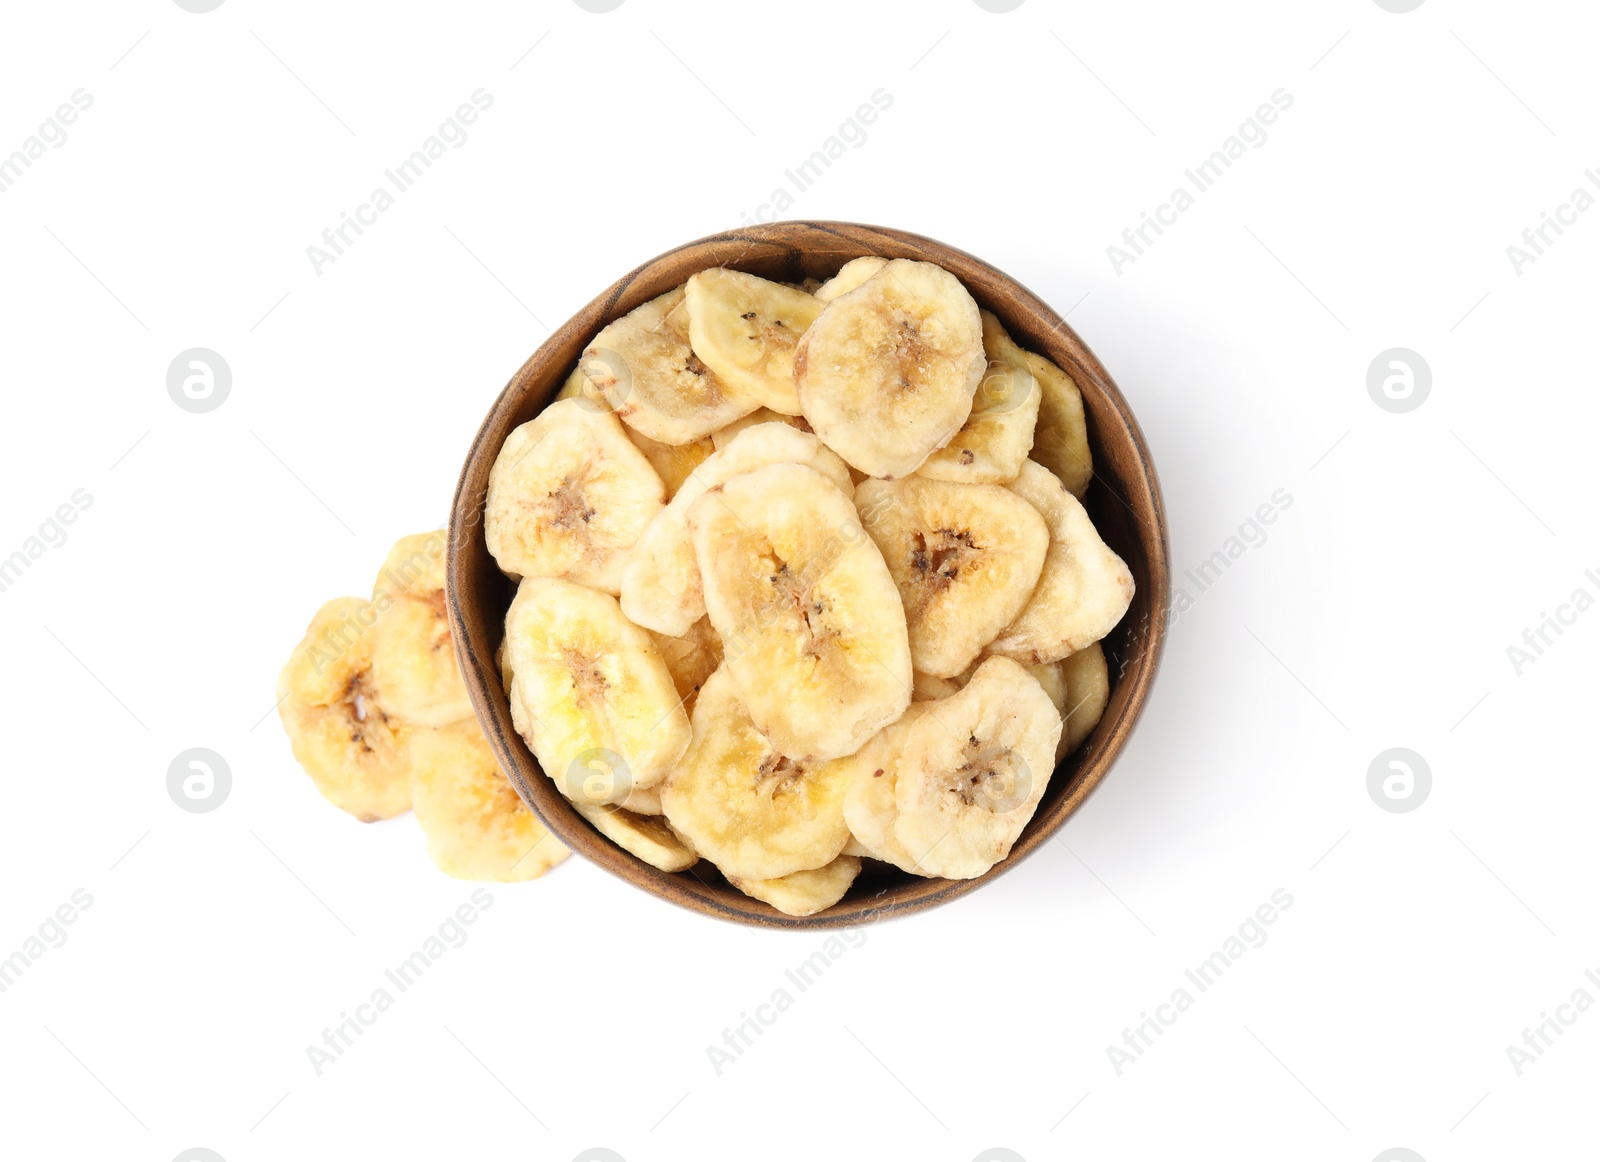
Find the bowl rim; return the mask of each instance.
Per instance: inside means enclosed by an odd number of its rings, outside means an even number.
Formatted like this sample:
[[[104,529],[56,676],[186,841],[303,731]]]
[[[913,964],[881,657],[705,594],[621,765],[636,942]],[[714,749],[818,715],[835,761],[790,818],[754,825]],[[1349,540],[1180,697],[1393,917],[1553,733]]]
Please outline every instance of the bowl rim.
[[[614,875],[680,907],[735,923],[788,930],[850,927],[930,909],[965,895],[1010,870],[1057,833],[1107,775],[1142,713],[1165,646],[1170,579],[1170,556],[1165,510],[1149,448],[1128,403],[1097,358],[1061,315],[1020,282],[980,258],[922,235],[890,228],[838,221],[790,220],[709,235],[672,248],[633,268],[551,333],[503,387],[472,440],[452,500],[448,534],[446,604],[456,655],[475,713],[506,776],[525,803],[556,839]],[[680,283],[659,284],[660,271],[680,268],[687,257],[719,256],[696,267],[800,264],[820,254],[835,268],[854,256],[889,255],[938,263],[954,273],[1025,349],[1038,352],[1068,372],[1083,393],[1098,481],[1127,509],[1146,575],[1134,602],[1144,610],[1129,657],[1114,676],[1107,712],[1086,742],[1054,768],[1052,778],[1062,777],[1063,763],[1076,763],[1068,789],[1033,818],[1006,858],[979,877],[965,880],[920,879],[842,901],[809,917],[791,917],[726,885],[685,873],[667,873],[644,863],[601,835],[560,795],[514,729],[494,653],[499,637],[482,639],[488,624],[503,623],[504,610],[475,624],[465,607],[475,569],[487,555],[481,525],[488,471],[530,396],[542,394],[535,411],[546,407],[576,361],[576,354],[606,323]],[[1101,475],[1108,434],[1133,455],[1126,497]],[[1119,431],[1101,430],[1109,419]]]

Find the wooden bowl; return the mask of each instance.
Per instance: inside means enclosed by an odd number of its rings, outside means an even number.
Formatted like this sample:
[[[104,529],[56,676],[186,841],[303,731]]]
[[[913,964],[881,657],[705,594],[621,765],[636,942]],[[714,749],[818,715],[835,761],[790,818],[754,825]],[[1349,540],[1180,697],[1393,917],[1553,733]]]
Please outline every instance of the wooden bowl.
[[[645,891],[703,914],[746,924],[790,929],[852,926],[931,908],[977,888],[1016,866],[1063,825],[1105,775],[1134,727],[1154,678],[1164,639],[1169,591],[1169,554],[1163,505],[1147,446],[1126,401],[1093,354],[1055,311],[1013,279],[971,255],[916,234],[848,223],[795,221],[756,226],[693,241],[650,260],[623,277],[553,333],[514,375],[483,422],[462,470],[451,512],[447,602],[458,658],[475,710],[502,767],[528,806],[565,845]],[[1112,682],[1109,704],[1095,731],[1055,772],[1034,817],[1006,859],[980,878],[957,881],[919,878],[870,863],[842,901],[812,917],[791,918],[731,887],[706,860],[690,872],[669,874],[645,864],[600,835],[563,799],[514,728],[495,655],[514,588],[487,552],[481,521],[490,470],[508,433],[540,412],[559,390],[591,338],[608,323],[709,267],[728,267],[783,281],[831,277],[849,259],[868,254],[935,262],[961,279],[980,305],[994,312],[1022,347],[1042,354],[1067,371],[1081,388],[1096,471],[1085,504],[1104,540],[1129,564],[1137,591],[1126,617],[1104,641]]]

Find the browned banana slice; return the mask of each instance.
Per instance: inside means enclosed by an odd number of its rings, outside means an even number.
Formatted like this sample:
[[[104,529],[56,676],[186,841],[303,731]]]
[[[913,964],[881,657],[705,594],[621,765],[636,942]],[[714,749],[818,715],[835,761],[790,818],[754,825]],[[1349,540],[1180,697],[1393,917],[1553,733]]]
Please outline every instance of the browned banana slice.
[[[665,485],[645,457],[626,436],[615,416],[573,398],[555,402],[535,419],[516,428],[506,440],[490,473],[485,510],[485,536],[488,549],[504,572],[513,577],[560,577],[614,594],[619,592],[627,554],[665,502]]]
[[[978,309],[970,294],[955,277],[932,263],[893,260],[858,287],[831,301],[801,340],[795,360],[795,376],[804,415],[820,438],[854,467],[873,477],[898,478],[914,472],[932,452],[948,443],[968,419],[975,391],[987,366]]]
[[[872,541],[861,528],[853,505],[836,484],[801,464],[773,464],[729,480],[694,503],[689,520],[708,613],[723,642],[725,665],[754,721],[782,753],[795,760],[825,760],[851,754],[882,727],[901,715],[910,700],[912,676],[904,616],[892,578]]]
[[[1039,393],[1039,410],[1030,457],[1053,472],[1076,498],[1083,499],[1093,474],[1083,402],[1078,386],[1065,372],[1042,356],[1022,350],[1008,336],[996,317],[983,311],[983,339],[987,358],[1033,376]]]
[[[427,838],[430,858],[443,872],[459,879],[489,882],[521,882],[536,878],[570,854],[527,808],[503,774],[475,718],[444,727],[416,730],[411,735],[412,801],[415,815]]]
[[[855,500],[864,525],[882,553],[904,602],[915,669],[936,677],[950,678],[964,670],[993,637],[1012,623],[1026,606],[1039,580],[1050,538],[1044,520],[1030,504],[1001,485],[956,483],[913,477],[892,482],[869,479],[857,486]]]
[[[680,287],[640,306],[603,329],[584,352],[579,367],[628,426],[663,444],[680,445],[697,441],[754,409],[762,401],[723,382],[692,350],[684,288]]]
[[[372,628],[378,616],[370,601],[351,597],[332,600],[320,608],[279,676],[279,713],[295,757],[326,799],[364,822],[390,818],[408,810],[411,802],[410,728],[384,706],[372,674]]]
[[[373,633],[373,675],[388,708],[407,721],[422,726],[442,726],[472,717],[473,711],[458,665],[448,621],[445,592],[446,532],[440,531],[403,537],[392,549],[373,587],[373,607],[380,612]]]
[[[1039,581],[1025,609],[988,647],[989,652],[1027,662],[1053,662],[1085,648],[1110,632],[1126,613],[1134,593],[1134,580],[1124,561],[1102,541],[1087,513],[1060,481],[1040,465],[1030,460],[1008,488],[1031,504],[1044,518],[1050,530],[1049,549]]]

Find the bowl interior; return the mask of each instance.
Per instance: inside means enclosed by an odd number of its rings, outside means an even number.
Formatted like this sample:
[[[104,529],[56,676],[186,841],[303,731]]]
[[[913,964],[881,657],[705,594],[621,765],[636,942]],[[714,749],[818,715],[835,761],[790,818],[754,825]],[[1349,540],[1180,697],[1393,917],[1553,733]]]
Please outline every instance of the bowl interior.
[[[1141,433],[1123,397],[1093,355],[1061,317],[1020,284],[972,256],[926,238],[890,229],[832,222],[785,222],[707,237],[663,254],[623,277],[550,336],[512,378],[479,430],[461,474],[451,514],[448,599],[458,658],[477,714],[502,766],[531,810],[569,847],[625,879],[677,904],[728,920],[784,928],[847,926],[927,908],[965,893],[1016,865],[1058,829],[1105,774],[1133,727],[1154,676],[1164,636],[1168,591],[1168,555],[1165,521],[1157,480]],[[1096,473],[1084,503],[1102,537],[1127,563],[1137,584],[1134,600],[1123,620],[1104,641],[1112,689],[1105,713],[1093,734],[1058,766],[1034,817],[1006,860],[974,880],[922,879],[870,862],[843,901],[811,917],[793,918],[737,891],[706,860],[690,872],[670,874],[648,866],[599,835],[559,794],[513,727],[495,656],[514,589],[487,552],[481,524],[489,471],[508,433],[540,412],[560,389],[590,339],[602,326],[711,266],[725,266],[783,282],[830,278],[848,260],[866,254],[936,262],[960,278],[981,306],[994,312],[1019,344],[1050,359],[1073,377],[1082,393]]]

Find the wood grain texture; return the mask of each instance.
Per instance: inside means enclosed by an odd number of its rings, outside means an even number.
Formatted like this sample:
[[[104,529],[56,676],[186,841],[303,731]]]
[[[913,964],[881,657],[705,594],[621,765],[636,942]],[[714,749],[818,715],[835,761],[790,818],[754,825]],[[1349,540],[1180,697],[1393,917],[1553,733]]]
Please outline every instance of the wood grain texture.
[[[1164,509],[1147,446],[1126,401],[1092,352],[1054,310],[1015,280],[969,254],[927,238],[895,230],[849,223],[797,221],[758,226],[703,238],[660,255],[627,274],[556,330],[512,377],[479,430],[462,469],[451,513],[447,596],[459,663],[478,717],[503,769],[531,809],[567,847],[641,888],[700,913],[736,922],[788,929],[846,927],[923,910],[963,895],[1016,866],[1054,834],[1106,775],[1134,726],[1154,680],[1164,640],[1169,592],[1169,553]],[[560,388],[587,343],[604,325],[710,267],[723,266],[782,281],[831,277],[849,259],[869,254],[935,262],[960,278],[981,306],[994,312],[1021,346],[1044,355],[1069,373],[1082,391],[1096,474],[1084,502],[1103,538],[1130,566],[1138,591],[1124,619],[1104,641],[1113,686],[1104,716],[1088,740],[1058,768],[1034,817],[1007,858],[981,878],[962,881],[928,880],[889,869],[863,873],[844,900],[813,917],[791,918],[729,886],[705,860],[692,872],[669,874],[650,867],[606,840],[578,815],[545,776],[514,727],[495,656],[514,589],[487,552],[481,525],[489,472],[508,433],[540,412]]]

